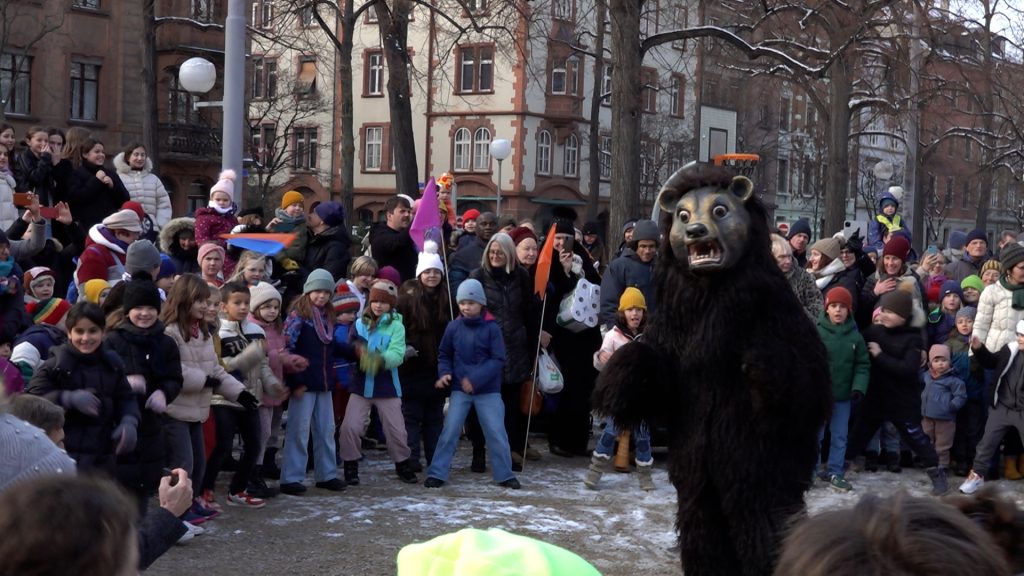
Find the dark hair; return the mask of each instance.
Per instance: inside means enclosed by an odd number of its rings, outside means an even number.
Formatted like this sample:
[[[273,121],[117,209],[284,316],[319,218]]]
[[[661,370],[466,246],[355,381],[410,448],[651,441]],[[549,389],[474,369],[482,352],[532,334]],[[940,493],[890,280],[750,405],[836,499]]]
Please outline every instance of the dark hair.
[[[41,132],[45,133],[49,135],[47,128],[37,125],[32,125],[27,129],[25,139],[26,143],[35,134]]]
[[[5,411],[10,414],[48,433],[64,427],[65,415],[64,409],[43,397],[30,394],[19,394],[12,399]]]
[[[123,148],[122,150],[124,157],[126,163],[136,148],[142,148],[148,152],[145,145],[137,141],[132,141]]]
[[[106,328],[106,320],[103,310],[96,304],[85,301],[80,301],[71,307],[66,316],[65,323],[66,329],[70,332],[75,325],[82,319],[88,320],[105,330]]]
[[[174,282],[160,315],[160,320],[167,326],[176,325],[184,341],[188,342],[191,337],[191,327],[192,321],[190,314],[192,305],[199,300],[205,301],[210,297],[211,289],[208,284],[195,274],[184,274]],[[199,322],[200,330],[204,338],[209,336],[209,330],[205,322]]]
[[[418,341],[416,347],[425,358],[436,358],[441,338],[452,314],[450,293],[443,282],[432,291],[428,291],[418,277],[407,280],[399,289],[396,310],[402,315],[407,339],[415,337]]]
[[[94,475],[53,475],[18,484],[0,495],[0,532],[6,536],[0,539],[0,556],[4,562],[0,574],[74,574],[80,576],[104,576],[123,572],[133,550],[126,546],[135,532],[136,504],[113,482]]]
[[[389,197],[384,206],[385,213],[390,214],[398,207],[411,208],[409,201],[405,198],[401,196],[396,195]]]
[[[97,145],[101,145],[105,146],[102,141],[94,137],[91,137],[84,140],[79,147],[78,152],[79,156],[84,161],[85,155],[93,149]]]
[[[7,123],[0,123],[0,133],[1,133],[8,130],[16,131],[14,127],[14,126],[11,125]]]
[[[48,136],[60,135],[62,141],[62,145],[65,140],[66,142],[66,137],[65,132],[61,129],[57,127],[51,127],[47,129]]]
[[[227,301],[232,294],[239,293],[243,293],[247,295],[251,294],[249,287],[241,282],[235,281],[231,281],[224,284],[220,289],[221,296],[224,301]]]
[[[308,293],[305,293],[294,299],[288,311],[297,313],[297,316],[305,320],[309,320],[313,318],[313,314],[317,313]],[[332,309],[326,312],[328,331],[334,333],[335,315]],[[328,303],[324,308],[330,308],[332,304]]]

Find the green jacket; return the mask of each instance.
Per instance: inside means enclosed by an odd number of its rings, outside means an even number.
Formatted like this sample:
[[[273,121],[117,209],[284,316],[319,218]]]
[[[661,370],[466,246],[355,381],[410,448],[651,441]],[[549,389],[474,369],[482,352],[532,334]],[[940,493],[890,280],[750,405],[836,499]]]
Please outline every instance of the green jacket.
[[[852,318],[848,317],[843,325],[835,325],[829,319],[826,312],[822,312],[817,321],[818,332],[828,352],[834,401],[849,401],[853,391],[859,391],[863,394],[867,393],[870,374],[870,358],[864,340]]]

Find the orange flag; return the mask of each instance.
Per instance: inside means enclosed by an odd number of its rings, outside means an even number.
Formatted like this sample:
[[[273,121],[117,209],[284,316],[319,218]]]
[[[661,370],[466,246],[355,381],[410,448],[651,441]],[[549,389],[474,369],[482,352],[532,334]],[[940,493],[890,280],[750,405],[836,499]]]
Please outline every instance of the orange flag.
[[[538,297],[544,298],[552,264],[553,246],[555,235],[555,225],[552,224],[547,235],[538,257],[535,279],[535,292]]]

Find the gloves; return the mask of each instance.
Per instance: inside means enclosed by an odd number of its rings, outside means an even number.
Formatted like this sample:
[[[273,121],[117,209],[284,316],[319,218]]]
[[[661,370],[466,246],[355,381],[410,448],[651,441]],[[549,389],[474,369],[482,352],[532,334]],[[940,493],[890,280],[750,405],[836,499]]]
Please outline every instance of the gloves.
[[[98,416],[101,405],[100,399],[93,393],[87,390],[75,390],[66,392],[65,391],[63,399],[67,408],[75,410],[89,416]]]
[[[418,355],[418,351],[412,346],[407,345],[405,351],[404,358],[407,359],[419,356]]]
[[[166,411],[167,405],[166,396],[162,390],[156,390],[150,395],[145,404],[145,408],[150,410],[155,413],[162,414]]]
[[[857,228],[853,234],[846,240],[846,248],[858,256],[863,252],[863,239],[860,234],[860,228]]]
[[[220,385],[220,381],[216,378],[212,376],[207,376],[204,383],[204,387],[209,388],[214,388]]]
[[[243,406],[246,410],[253,411],[257,410],[258,406],[258,400],[250,392],[243,390],[238,396],[236,400],[237,403]]]
[[[854,390],[851,394],[851,402],[854,404],[859,404],[865,395],[859,390]]]
[[[380,369],[380,368],[383,363],[383,359],[380,354],[371,352],[366,352],[359,359],[360,370],[369,375],[375,375]]]
[[[112,438],[118,444],[114,452],[118,455],[129,453],[134,450],[137,443],[137,419],[126,415],[122,420],[120,425],[113,431]]]
[[[145,394],[146,390],[146,381],[144,376],[140,374],[134,374],[126,376],[128,383],[129,383],[133,393],[138,394]]]

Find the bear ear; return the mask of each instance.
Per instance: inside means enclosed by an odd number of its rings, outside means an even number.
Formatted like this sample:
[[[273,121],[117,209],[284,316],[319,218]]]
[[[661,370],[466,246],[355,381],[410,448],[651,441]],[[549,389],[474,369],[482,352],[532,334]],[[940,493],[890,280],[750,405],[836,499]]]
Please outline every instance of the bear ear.
[[[657,204],[662,212],[670,214],[674,213],[678,201],[682,194],[678,188],[666,185],[660,190],[657,200]]]
[[[728,190],[743,202],[745,202],[751,198],[753,194],[754,186],[751,180],[744,176],[735,176],[732,180]]]

